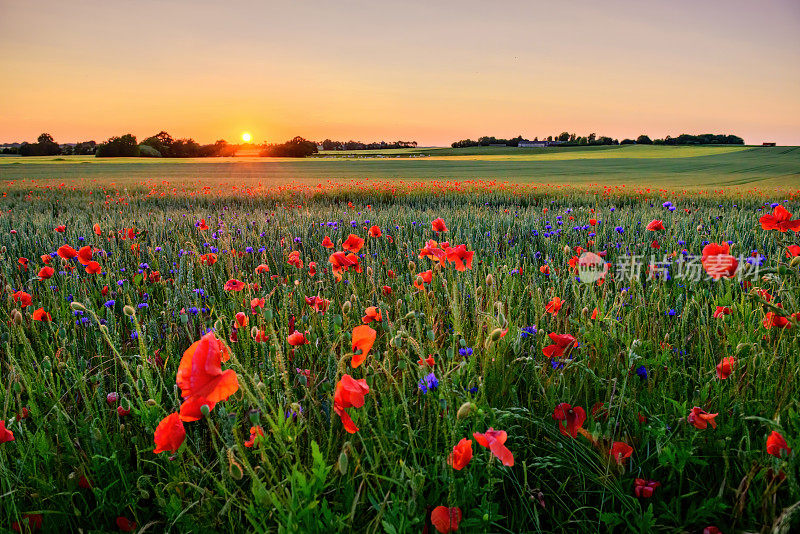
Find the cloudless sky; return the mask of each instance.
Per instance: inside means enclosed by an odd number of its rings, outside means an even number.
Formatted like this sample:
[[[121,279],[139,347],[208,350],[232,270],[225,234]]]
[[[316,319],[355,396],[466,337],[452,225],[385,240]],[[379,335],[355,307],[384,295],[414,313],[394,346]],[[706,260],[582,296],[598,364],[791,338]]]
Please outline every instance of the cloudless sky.
[[[141,139],[164,129],[176,137],[192,137],[203,143],[222,138],[235,143],[246,130],[257,141],[283,141],[297,134],[311,139],[416,140],[422,145],[445,145],[455,140],[483,135],[541,137],[565,131],[625,138],[645,133],[655,138],[683,133],[735,133],[750,143],[769,141],[800,146],[800,0],[574,1],[570,2],[437,0],[391,2],[351,0],[243,1],[239,0],[39,1],[0,0],[0,142],[31,140],[46,130],[60,142],[104,139],[130,131]]]

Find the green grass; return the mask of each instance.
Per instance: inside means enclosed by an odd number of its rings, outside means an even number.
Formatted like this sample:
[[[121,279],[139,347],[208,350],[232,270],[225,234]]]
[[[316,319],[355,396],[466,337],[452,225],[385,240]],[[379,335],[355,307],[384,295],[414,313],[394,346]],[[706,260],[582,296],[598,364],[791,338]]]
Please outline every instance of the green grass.
[[[590,187],[505,188],[501,184],[444,191],[435,184],[401,188],[393,197],[391,180],[358,186],[290,189],[275,197],[228,186],[201,189],[215,163],[134,164],[94,162],[78,168],[148,169],[147,184],[122,173],[72,188],[78,176],[2,184],[0,239],[4,298],[0,302],[0,416],[16,438],[0,445],[0,528],[29,514],[41,514],[45,531],[113,531],[120,516],[149,531],[358,532],[420,532],[433,506],[458,506],[465,515],[458,532],[638,531],[697,532],[712,524],[725,531],[799,528],[793,505],[800,500],[797,457],[777,458],[765,453],[767,435],[777,429],[796,450],[800,445],[800,323],[788,329],[763,328],[766,312],[800,312],[800,271],[784,254],[797,235],[761,230],[757,218],[788,195],[767,189],[716,192]],[[737,280],[626,279],[616,273],[602,285],[579,283],[567,263],[580,247],[606,252],[612,264],[635,252],[651,263],[682,250],[698,255],[707,241],[733,242],[733,255],[761,254],[766,260],[753,284],[773,295],[771,303]],[[155,425],[182,405],[175,375],[183,352],[210,327],[229,345],[233,357],[222,366],[238,374],[239,390],[199,421],[185,423],[187,438],[176,454],[153,454]],[[370,384],[364,407],[348,409],[360,431],[348,435],[332,407],[335,385],[345,372]],[[351,231],[365,239],[360,273],[350,271],[337,283],[321,243],[327,234],[338,249]],[[95,246],[103,273],[90,275],[74,261],[53,260],[54,277],[38,280],[41,258],[64,244]],[[382,310],[375,345],[361,368],[351,367],[351,333],[370,305]],[[438,267],[418,253],[429,239],[465,245],[476,254],[472,268],[459,273],[450,262]],[[589,415],[577,440],[561,435],[551,414],[562,401],[583,408]],[[490,427],[506,431],[515,466],[504,466],[472,437]],[[581,345],[553,361],[542,355],[550,333],[572,333]],[[471,438],[474,457],[461,472],[447,465],[448,454],[461,438]],[[202,179],[176,190],[157,173],[178,168],[204,172]],[[717,429],[698,430],[685,419],[694,405],[717,414]],[[628,442],[635,451],[622,467],[608,457],[612,441]],[[661,482],[652,499],[634,497],[636,477]],[[716,379],[715,367],[724,356],[738,359],[727,380]],[[292,323],[311,343],[293,348],[286,342]],[[317,295],[331,301],[324,314],[313,311],[304,298]],[[255,424],[267,433],[252,449],[243,445]],[[439,386],[423,395],[417,383],[433,371]],[[16,168],[51,173],[68,167],[24,163]],[[231,277],[249,284],[240,294],[222,289]],[[443,216],[450,231],[441,236],[430,229],[434,218]],[[24,308],[11,295],[21,289],[32,295],[32,305]],[[208,267],[197,259],[215,247],[219,261]],[[663,219],[666,230],[654,233],[643,229],[652,219]],[[565,301],[555,316],[544,309],[556,295]],[[52,314],[52,323],[31,320],[38,307]],[[304,268],[287,265],[289,251],[299,251]],[[413,283],[429,269],[433,280],[419,291]],[[731,308],[731,316],[712,318],[717,305]],[[247,327],[233,327],[237,312],[249,319]],[[798,216],[797,193],[784,205]],[[371,224],[383,229],[383,238],[368,237]],[[253,326],[268,336],[266,342],[252,339]],[[436,360],[433,369],[417,364],[430,355]],[[264,298],[264,306],[251,310],[251,298]],[[194,227],[201,218],[211,227],[205,232]],[[258,264],[268,264],[270,273],[256,274]],[[678,261],[667,258],[674,276]],[[742,157],[747,151],[713,157]]]
[[[532,155],[516,156],[521,149],[490,148],[478,150],[464,149],[454,158],[452,149],[440,149],[442,156],[418,158],[309,158],[304,160],[248,158],[168,160],[141,158],[100,159],[88,157],[65,157],[63,162],[48,158],[0,158],[0,180],[57,180],[74,185],[97,181],[134,185],[146,179],[157,181],[166,180],[179,184],[229,185],[270,187],[291,184],[315,185],[329,181],[378,180],[433,181],[507,180],[518,183],[587,184],[593,183],[685,187],[717,187],[759,185],[763,187],[793,187],[800,183],[800,147],[671,147],[625,146],[621,147],[555,148],[540,153],[530,148]]]

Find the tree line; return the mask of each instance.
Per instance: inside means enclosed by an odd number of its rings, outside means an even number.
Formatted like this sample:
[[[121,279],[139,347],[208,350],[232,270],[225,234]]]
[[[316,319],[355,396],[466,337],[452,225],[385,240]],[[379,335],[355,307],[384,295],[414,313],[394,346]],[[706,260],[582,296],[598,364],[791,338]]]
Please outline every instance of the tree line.
[[[744,141],[740,136],[721,134],[701,134],[697,135],[683,134],[673,138],[669,135],[662,139],[653,140],[647,135],[640,135],[635,140],[626,138],[621,141],[607,136],[598,136],[594,133],[584,136],[579,136],[575,133],[565,131],[557,135],[540,139],[536,137],[532,140],[528,140],[520,136],[509,139],[498,138],[491,136],[482,136],[478,140],[466,139],[451,143],[451,148],[461,148],[483,146],[502,145],[510,147],[518,147],[520,143],[539,142],[562,146],[581,146],[643,144],[660,145],[692,145],[709,144],[732,145],[743,145]]]
[[[393,142],[389,142],[383,141],[367,143],[352,140],[348,141],[336,141],[329,139],[325,139],[321,144],[323,150],[327,151],[344,150],[350,151],[359,150],[380,150],[406,148],[417,148],[417,141],[404,141],[400,140]]]

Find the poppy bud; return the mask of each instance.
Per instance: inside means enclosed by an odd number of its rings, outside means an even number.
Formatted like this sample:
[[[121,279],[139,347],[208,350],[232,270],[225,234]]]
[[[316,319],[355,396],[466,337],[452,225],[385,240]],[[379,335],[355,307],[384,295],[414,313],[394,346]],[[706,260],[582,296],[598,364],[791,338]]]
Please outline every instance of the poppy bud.
[[[11,313],[12,319],[13,322],[18,325],[22,324],[23,320],[23,317],[21,313],[17,309],[13,309]]]
[[[409,261],[408,266],[409,271],[413,273],[414,271],[415,273],[416,266],[415,262],[411,261]]]
[[[243,479],[243,471],[242,466],[231,457],[229,461],[229,473],[232,478],[237,481]]]
[[[429,291],[427,294],[427,298],[429,299],[433,299],[434,298],[434,294],[433,291]]]
[[[457,412],[457,419],[463,419],[470,416],[476,409],[476,405],[470,402],[464,402],[459,408]]]
[[[204,417],[208,417],[210,413],[210,409],[209,405],[205,404],[203,404],[200,408],[201,413]]]
[[[214,324],[214,330],[217,331],[221,331],[223,328],[222,318],[219,318]]]
[[[490,334],[489,336],[492,341],[496,341],[500,338],[502,334],[502,330],[499,328],[495,328]]]
[[[790,262],[790,266],[793,268],[798,268],[796,267],[800,266],[800,256],[795,256]]]
[[[135,309],[131,306],[126,304],[123,308],[123,313],[127,316],[132,318],[135,314]]]
[[[435,265],[433,269],[434,272],[437,273],[441,272],[442,268],[441,263],[439,263]]]
[[[156,402],[154,399],[151,398],[146,401],[146,403],[147,405],[153,407],[151,406],[156,406],[157,403]]]
[[[251,327],[250,333],[251,339],[255,339],[258,335],[259,331],[257,326],[253,325],[255,326]]]
[[[351,311],[352,307],[352,303],[348,300],[343,303],[342,308],[343,313],[347,314]]]
[[[487,287],[491,287],[492,286],[494,282],[494,277],[491,275],[493,274],[488,274],[485,280]]]
[[[563,251],[565,255],[566,255],[570,254],[571,250],[569,246],[567,245],[565,245]]]
[[[86,309],[84,305],[78,302],[74,301],[70,303],[70,307],[75,311],[82,311],[80,312],[86,311]]]
[[[588,307],[584,307],[581,311],[581,313],[584,318],[588,316],[589,312]]]
[[[414,311],[410,311],[405,315],[404,319],[407,320],[412,319],[415,317],[415,313]]]
[[[476,295],[478,296],[482,296],[483,294],[483,288],[482,286],[478,286],[476,289]]]
[[[349,462],[348,457],[344,451],[342,451],[339,456],[337,464],[338,469],[341,475],[345,475],[347,474]]]
[[[373,276],[373,272],[372,268],[368,266],[366,270],[366,275],[371,278]]]

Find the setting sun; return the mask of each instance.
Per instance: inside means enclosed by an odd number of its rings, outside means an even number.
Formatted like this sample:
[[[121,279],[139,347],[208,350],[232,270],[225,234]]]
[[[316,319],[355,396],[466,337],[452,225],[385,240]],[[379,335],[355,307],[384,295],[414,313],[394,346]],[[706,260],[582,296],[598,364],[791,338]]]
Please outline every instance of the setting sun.
[[[245,143],[249,143],[251,141],[252,137],[250,133],[244,132],[241,137],[242,139]]]

